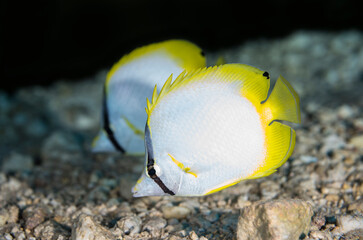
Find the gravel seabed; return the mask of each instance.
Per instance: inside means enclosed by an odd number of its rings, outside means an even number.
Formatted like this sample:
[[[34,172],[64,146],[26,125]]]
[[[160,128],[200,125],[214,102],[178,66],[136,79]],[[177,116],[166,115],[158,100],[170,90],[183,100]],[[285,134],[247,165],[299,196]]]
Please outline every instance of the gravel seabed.
[[[271,78],[275,79],[281,74],[292,83],[301,97],[302,124],[295,126],[297,138],[295,150],[291,158],[276,173],[261,179],[245,181],[215,194],[202,197],[155,197],[133,198],[130,190],[143,168],[143,157],[132,157],[115,154],[91,154],[90,145],[99,125],[102,87],[106,71],[76,83],[60,81],[49,87],[35,87],[20,89],[12,96],[0,91],[0,240],[23,239],[192,239],[363,239],[363,34],[355,31],[333,33],[315,32],[296,32],[285,38],[272,40],[263,39],[247,42],[242,45],[207,54],[211,63],[221,55],[228,61],[249,64],[270,72]],[[286,222],[287,216],[293,219]]]

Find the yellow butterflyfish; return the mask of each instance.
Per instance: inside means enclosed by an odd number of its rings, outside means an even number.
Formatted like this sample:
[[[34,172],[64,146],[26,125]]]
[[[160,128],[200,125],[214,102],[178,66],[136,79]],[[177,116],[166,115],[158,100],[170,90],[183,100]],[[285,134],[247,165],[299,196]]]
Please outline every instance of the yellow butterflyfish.
[[[102,118],[102,125],[98,135],[93,142],[93,151],[98,152],[110,152],[117,151],[125,152],[129,154],[144,154],[144,129],[147,116],[144,110],[144,102],[146,97],[150,97],[155,84],[161,87],[167,77],[171,74],[178,75],[184,71],[188,72],[198,68],[207,66],[204,54],[200,48],[193,43],[183,40],[168,40],[138,48],[121,58],[111,69],[107,75],[104,87]]]
[[[219,66],[204,68],[187,73],[182,73],[173,82],[171,75],[159,93],[155,91],[146,108],[147,115],[147,121],[145,129],[145,146],[146,150],[145,167],[138,182],[132,190],[135,197],[148,196],[174,195],[183,196],[199,196],[213,193],[235,184],[243,180],[268,176],[288,160],[293,151],[295,143],[295,131],[289,126],[280,121],[300,123],[299,97],[290,84],[282,77],[278,78],[269,97],[270,75],[266,72],[250,66],[241,64],[227,64]]]

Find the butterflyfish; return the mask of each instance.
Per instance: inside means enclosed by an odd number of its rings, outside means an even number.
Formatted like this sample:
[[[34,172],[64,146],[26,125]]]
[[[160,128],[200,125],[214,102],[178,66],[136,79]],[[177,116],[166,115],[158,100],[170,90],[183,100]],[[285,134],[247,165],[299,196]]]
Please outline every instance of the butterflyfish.
[[[145,168],[132,191],[134,197],[149,196],[176,195],[181,196],[198,196],[210,194],[226,188],[246,179],[253,179],[268,176],[288,160],[293,151],[295,143],[295,131],[285,121],[296,123],[300,123],[299,97],[287,80],[280,76],[277,80],[269,96],[270,80],[269,73],[247,65],[239,64],[226,64],[180,74],[173,82],[172,75],[167,80],[158,94],[155,88],[151,101],[147,100],[147,120],[145,128]]]
[[[147,116],[144,110],[144,102],[146,97],[150,97],[155,84],[161,86],[170,74],[177,76],[184,71],[189,71],[207,66],[203,51],[197,46],[189,41],[181,40],[169,40],[138,48],[121,58],[111,69],[107,75],[104,87],[101,130],[93,142],[93,152],[113,152],[117,151],[130,154],[144,154],[144,128]]]

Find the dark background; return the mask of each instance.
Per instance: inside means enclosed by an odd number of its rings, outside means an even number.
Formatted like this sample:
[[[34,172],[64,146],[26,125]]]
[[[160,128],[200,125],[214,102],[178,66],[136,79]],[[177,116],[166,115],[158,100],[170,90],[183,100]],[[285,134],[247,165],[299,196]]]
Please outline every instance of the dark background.
[[[11,92],[19,87],[38,84],[45,85],[59,79],[74,80],[90,76],[101,69],[109,67],[123,55],[136,47],[152,42],[174,38],[181,38],[193,41],[208,51],[215,50],[241,44],[247,40],[259,38],[272,38],[283,37],[296,30],[314,30],[335,31],[355,29],[363,30],[362,10],[358,6],[358,1],[351,0],[297,1],[282,0],[274,1],[257,1],[203,0],[163,1],[141,0],[77,0],[46,0],[21,2],[10,0],[2,0],[0,7],[0,68],[1,88]]]

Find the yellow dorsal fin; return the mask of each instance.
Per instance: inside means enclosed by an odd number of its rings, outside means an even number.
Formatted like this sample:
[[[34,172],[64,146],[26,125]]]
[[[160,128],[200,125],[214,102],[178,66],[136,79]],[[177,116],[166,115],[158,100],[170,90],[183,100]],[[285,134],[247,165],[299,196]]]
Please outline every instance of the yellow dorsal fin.
[[[152,104],[155,104],[157,96],[157,86],[156,84],[153,91],[152,100]]]
[[[137,48],[129,53],[125,55],[116,63],[112,67],[108,73],[106,79],[106,89],[108,89],[109,82],[116,71],[124,65],[139,58],[157,51],[164,50],[179,66],[188,71],[198,68],[206,66],[206,61],[201,49],[197,45],[185,40],[173,39],[165,41],[151,44]]]
[[[216,61],[215,65],[217,65],[217,66],[226,64],[226,60],[223,56],[219,56],[217,60]]]
[[[254,67],[242,64],[225,64],[227,65],[216,66],[194,70],[187,73],[185,71],[178,76],[171,85],[172,77],[171,75],[164,85],[159,94],[155,93],[152,98],[155,99],[147,110],[149,117],[154,108],[164,96],[173,91],[190,83],[207,81],[211,82],[230,83],[237,83],[243,96],[249,99],[256,107],[260,107],[262,101],[266,99],[270,83],[269,77],[264,76],[264,72]]]
[[[152,106],[148,98],[146,100],[147,104],[147,108],[148,110],[151,109],[151,105]]]
[[[277,81],[267,101],[262,104],[264,111],[263,115],[270,122],[276,120],[282,120],[297,123],[301,122],[299,102],[299,97],[288,81],[281,76],[280,76]]]

